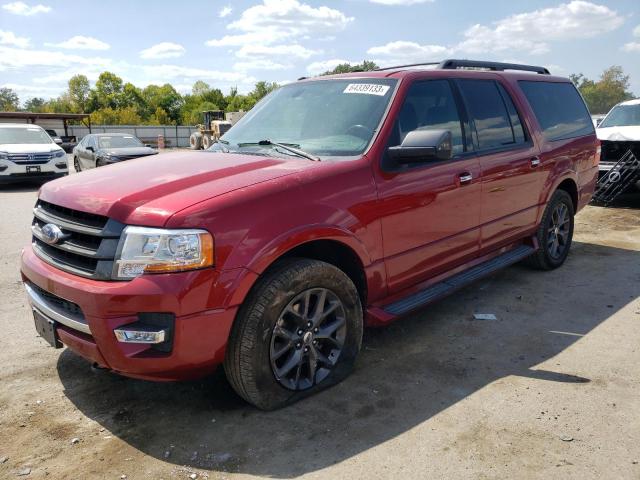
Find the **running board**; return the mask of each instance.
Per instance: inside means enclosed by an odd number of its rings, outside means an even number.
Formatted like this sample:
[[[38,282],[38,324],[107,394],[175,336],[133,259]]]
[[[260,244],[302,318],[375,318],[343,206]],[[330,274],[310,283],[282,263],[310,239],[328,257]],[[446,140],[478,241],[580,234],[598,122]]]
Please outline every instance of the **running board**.
[[[382,308],[385,313],[396,316],[401,315],[418,308],[429,303],[471,283],[517,262],[535,253],[535,249],[527,245],[522,245],[496,257],[450,277],[427,288],[395,302],[387,305]]]

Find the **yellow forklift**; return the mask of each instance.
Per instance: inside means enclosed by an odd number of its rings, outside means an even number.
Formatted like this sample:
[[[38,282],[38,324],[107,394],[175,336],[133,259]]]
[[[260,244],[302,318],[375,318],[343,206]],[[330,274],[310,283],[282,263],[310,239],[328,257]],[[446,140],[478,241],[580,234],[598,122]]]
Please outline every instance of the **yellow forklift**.
[[[207,149],[231,128],[231,122],[225,120],[223,111],[219,110],[212,111],[202,111],[204,120],[203,123],[196,126],[198,130],[190,135],[190,148],[194,150]]]

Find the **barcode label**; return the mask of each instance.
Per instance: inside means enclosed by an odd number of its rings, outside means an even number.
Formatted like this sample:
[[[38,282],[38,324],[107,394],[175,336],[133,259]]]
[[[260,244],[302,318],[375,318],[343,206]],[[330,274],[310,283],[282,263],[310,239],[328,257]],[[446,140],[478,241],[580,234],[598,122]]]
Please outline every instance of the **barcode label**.
[[[354,84],[349,84],[342,93],[359,94],[365,94],[383,96],[386,94],[390,87],[386,85],[374,84],[367,84],[358,83]]]

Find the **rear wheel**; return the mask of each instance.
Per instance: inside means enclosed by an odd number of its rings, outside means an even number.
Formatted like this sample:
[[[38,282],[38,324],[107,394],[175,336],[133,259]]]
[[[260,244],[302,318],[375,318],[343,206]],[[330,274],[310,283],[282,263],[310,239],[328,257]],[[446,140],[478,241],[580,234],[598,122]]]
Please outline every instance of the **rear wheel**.
[[[321,261],[304,259],[288,259],[278,264],[258,282],[243,304],[232,330],[225,360],[225,371],[231,384],[238,394],[258,408],[270,410],[289,404],[341,381],[351,372],[361,345],[363,322],[362,308],[356,287],[346,274],[334,266]]]
[[[531,256],[526,262],[538,269],[549,270],[557,268],[563,264],[567,257],[571,246],[574,227],[574,209],[572,200],[569,194],[562,190],[557,190],[553,195],[546,208],[536,234],[539,246],[538,250]]]
[[[201,148],[202,142],[202,136],[199,132],[195,132],[190,135],[190,148],[193,150],[198,150]]]

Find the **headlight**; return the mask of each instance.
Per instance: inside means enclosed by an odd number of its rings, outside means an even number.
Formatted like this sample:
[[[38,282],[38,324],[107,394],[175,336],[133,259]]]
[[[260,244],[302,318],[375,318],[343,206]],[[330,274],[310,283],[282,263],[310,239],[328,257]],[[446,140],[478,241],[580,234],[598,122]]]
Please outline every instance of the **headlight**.
[[[125,228],[119,244],[114,269],[114,278],[119,279],[128,279],[137,277],[145,273],[164,273],[190,270],[212,266],[214,257],[214,245],[212,235],[203,230],[171,230],[132,226]]]
[[[54,152],[54,157],[57,158],[64,157],[65,155],[65,154],[64,150],[58,150]]]

